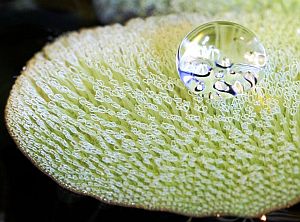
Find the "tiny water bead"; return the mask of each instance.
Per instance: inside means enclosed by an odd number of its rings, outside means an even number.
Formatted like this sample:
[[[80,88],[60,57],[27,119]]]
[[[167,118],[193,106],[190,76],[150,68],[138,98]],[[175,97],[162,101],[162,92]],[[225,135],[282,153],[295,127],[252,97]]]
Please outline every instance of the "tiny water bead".
[[[183,40],[180,45],[177,54],[176,63],[178,72],[181,79],[185,85],[191,92],[208,96],[210,98],[216,98],[220,97],[227,98],[242,94],[253,88],[263,76],[262,69],[265,67],[267,58],[265,48],[252,31],[236,23],[225,21],[215,21],[201,25],[188,34]]]

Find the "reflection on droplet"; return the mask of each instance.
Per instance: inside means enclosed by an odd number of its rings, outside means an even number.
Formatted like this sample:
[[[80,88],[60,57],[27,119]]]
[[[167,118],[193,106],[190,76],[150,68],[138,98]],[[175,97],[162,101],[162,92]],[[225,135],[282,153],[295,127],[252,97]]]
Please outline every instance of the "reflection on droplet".
[[[220,94],[216,92],[211,92],[208,94],[208,98],[215,100],[215,99],[219,99],[220,98]]]
[[[231,71],[229,73],[233,75],[237,73],[233,70],[229,70]]]
[[[260,219],[262,221],[267,221],[267,219],[266,215],[262,215]]]
[[[204,60],[190,57],[183,60],[182,61],[180,65],[180,72],[190,73],[191,75],[200,76],[208,76],[211,69],[211,63],[210,65],[208,61]]]
[[[265,55],[258,55],[257,58],[257,64],[260,66],[265,66],[266,62],[266,58]]]
[[[198,93],[202,92],[205,88],[205,86],[204,82],[195,78],[191,78],[188,82],[186,82],[187,87],[192,91],[197,94]]]
[[[245,75],[244,73],[244,77],[251,85],[251,87],[254,87],[256,84],[257,80],[254,75],[250,72],[248,71]]]
[[[205,86],[203,82],[201,82],[197,84],[195,88],[196,89],[194,90],[199,92],[204,90]]]
[[[215,75],[216,78],[223,78],[225,73],[224,74],[224,70],[220,70],[216,72]]]
[[[232,90],[237,94],[242,94],[244,91],[244,87],[241,83],[240,81],[236,81],[232,86]]]
[[[216,61],[216,64],[218,67],[225,68],[231,67],[232,64],[229,58],[225,57],[219,61]]]
[[[214,84],[214,88],[215,88],[220,91],[223,92],[221,91],[227,92],[225,91],[229,91],[230,88],[229,88],[228,84],[227,84],[223,81],[218,81]]]
[[[214,96],[228,98],[228,95],[237,95],[242,94],[256,85],[261,76],[261,70],[265,67],[267,59],[266,53],[264,47],[250,30],[238,24],[225,21],[217,21],[204,24],[198,27],[187,35],[180,44],[177,55],[177,68],[180,78],[190,91],[197,94],[208,95],[209,98]]]

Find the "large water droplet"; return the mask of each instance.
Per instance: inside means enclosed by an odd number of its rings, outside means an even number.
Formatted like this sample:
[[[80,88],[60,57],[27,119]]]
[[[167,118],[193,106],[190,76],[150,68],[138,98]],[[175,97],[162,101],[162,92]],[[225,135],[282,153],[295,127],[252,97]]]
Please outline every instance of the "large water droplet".
[[[188,89],[192,92],[198,94],[208,95],[216,94],[225,98],[245,93],[245,91],[252,89],[262,77],[261,71],[265,67],[267,58],[264,46],[250,30],[236,23],[224,21],[216,21],[201,25],[187,35],[180,44],[177,55],[177,69],[181,79]]]

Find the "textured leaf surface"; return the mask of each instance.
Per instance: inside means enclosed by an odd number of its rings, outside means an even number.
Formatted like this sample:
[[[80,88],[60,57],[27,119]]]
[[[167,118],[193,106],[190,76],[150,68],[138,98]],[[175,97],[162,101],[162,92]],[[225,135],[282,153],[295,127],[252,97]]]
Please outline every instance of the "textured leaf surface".
[[[136,19],[123,26],[117,25],[74,32],[61,37],[46,47],[31,60],[14,85],[6,109],[6,119],[9,130],[21,150],[43,171],[65,187],[108,202],[145,208],[170,211],[182,214],[200,216],[220,214],[225,215],[254,216],[295,203],[300,197],[300,104],[300,49],[299,21],[292,15],[284,15],[268,11],[260,14],[251,13],[241,17],[231,13],[218,17],[204,17],[197,14],[174,15],[150,18],[146,20]],[[244,96],[224,101],[211,101],[190,95],[178,77],[175,66],[175,56],[178,45],[186,33],[199,24],[216,19],[225,19],[238,22],[256,32],[267,48],[269,56],[266,78],[259,84],[256,90]]]

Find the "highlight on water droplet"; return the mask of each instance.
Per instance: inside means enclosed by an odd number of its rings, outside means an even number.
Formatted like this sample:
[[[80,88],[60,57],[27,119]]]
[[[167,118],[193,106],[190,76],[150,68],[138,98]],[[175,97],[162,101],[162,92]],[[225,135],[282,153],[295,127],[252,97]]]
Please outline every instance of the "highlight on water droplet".
[[[267,219],[266,215],[262,215],[260,219],[262,221],[267,221]]]
[[[254,33],[247,28],[239,24],[227,21],[215,21],[201,25],[189,33],[182,41],[178,50],[176,60],[177,70],[182,81],[189,90],[196,94],[206,95],[210,98],[214,95],[225,98],[243,94],[247,91],[255,87],[262,77],[262,71],[266,64],[267,60],[265,49]]]

